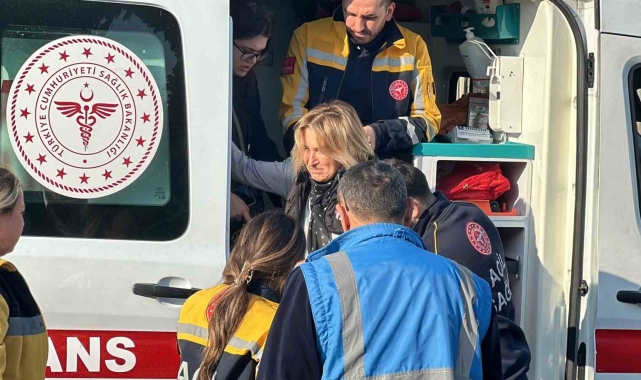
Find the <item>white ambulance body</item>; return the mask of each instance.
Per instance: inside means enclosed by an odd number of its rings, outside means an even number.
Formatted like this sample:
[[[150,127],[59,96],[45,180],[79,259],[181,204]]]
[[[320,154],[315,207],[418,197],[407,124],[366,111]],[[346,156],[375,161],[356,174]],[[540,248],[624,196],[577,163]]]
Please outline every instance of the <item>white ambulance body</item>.
[[[22,271],[43,311],[51,339],[47,378],[174,379],[179,371],[175,327],[181,303],[193,289],[213,286],[219,279],[228,252],[231,106],[231,25],[228,0],[161,0],[95,1],[73,0],[3,0],[0,4],[0,58],[2,89],[0,161],[8,164],[23,178],[27,205],[25,234],[9,258]],[[498,154],[451,153],[446,146],[435,153],[417,154],[416,161],[436,189],[436,172],[449,161],[498,161],[513,186],[506,205],[518,215],[492,217],[501,234],[511,272],[512,299],[533,353],[529,379],[632,379],[641,376],[641,314],[641,270],[641,127],[641,3],[635,0],[505,1],[518,15],[500,25],[516,22],[518,32],[509,40],[488,41],[503,63],[491,91],[495,136],[529,148],[530,156],[515,157]],[[28,87],[12,96],[29,59],[42,59],[31,73],[48,74],[45,66],[72,62],[83,54],[109,70],[113,57],[96,58],[72,45],[48,61],[33,55],[45,46],[75,36],[98,36],[128,50],[132,62],[142,62],[137,74],[152,78],[162,110],[162,134],[155,153],[134,182],[108,196],[64,197],[31,177],[44,162],[27,169],[15,152],[17,141],[27,144],[28,137],[10,132],[38,109],[19,109]],[[270,136],[279,143],[282,136],[277,114],[280,97],[280,67],[294,29],[299,25],[293,10],[293,0],[265,0],[274,13],[273,59],[257,66],[263,114]],[[401,23],[425,37],[432,59],[439,103],[450,103],[458,98],[466,74],[458,43],[434,35],[429,16],[433,6],[448,4],[441,0],[416,0],[414,5],[426,15],[420,21]],[[77,177],[76,183],[110,178],[110,171]],[[131,97],[145,101],[144,89],[134,88]],[[142,134],[131,146],[150,144]],[[139,125],[144,128],[147,114],[141,111]],[[89,93],[80,91],[82,102]]]

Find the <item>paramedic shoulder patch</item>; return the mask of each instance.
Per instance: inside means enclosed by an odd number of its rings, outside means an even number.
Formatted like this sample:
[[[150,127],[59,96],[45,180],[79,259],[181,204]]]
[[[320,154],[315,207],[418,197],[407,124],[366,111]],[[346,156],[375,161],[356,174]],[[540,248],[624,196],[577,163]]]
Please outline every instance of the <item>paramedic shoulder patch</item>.
[[[281,69],[281,75],[290,75],[294,73],[294,69],[296,61],[296,57],[286,57],[284,60],[283,65]]]
[[[492,252],[492,247],[491,242],[488,235],[482,226],[475,222],[470,221],[466,225],[466,233],[469,241],[474,248],[480,253],[484,255],[490,255]]]
[[[156,153],[163,129],[163,108],[158,87],[147,67],[132,51],[110,39],[94,36],[71,36],[52,41],[35,52],[24,64],[13,81],[7,104],[8,125],[12,146],[25,169],[41,184],[56,193],[75,198],[97,198],[118,192],[134,182],[146,169]]]
[[[390,96],[394,99],[398,101],[404,100],[409,94],[409,89],[408,85],[405,81],[401,80],[396,80],[390,84],[389,90]]]

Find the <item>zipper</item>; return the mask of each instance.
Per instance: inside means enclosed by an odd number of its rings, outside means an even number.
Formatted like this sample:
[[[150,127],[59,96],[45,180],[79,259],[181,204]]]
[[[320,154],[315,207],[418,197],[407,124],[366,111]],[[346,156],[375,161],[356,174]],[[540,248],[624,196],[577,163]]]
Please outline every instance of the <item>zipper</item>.
[[[373,78],[373,68],[374,62],[379,54],[387,49],[387,41],[385,41],[377,53],[374,58],[374,60],[372,63],[372,68],[370,71],[370,87],[371,95],[372,117],[372,124],[375,120],[374,115],[375,108],[374,101]]]
[[[328,82],[328,78],[327,75],[324,79],[322,87],[320,96],[319,97],[318,104],[322,104],[323,103],[326,90],[327,82]]]

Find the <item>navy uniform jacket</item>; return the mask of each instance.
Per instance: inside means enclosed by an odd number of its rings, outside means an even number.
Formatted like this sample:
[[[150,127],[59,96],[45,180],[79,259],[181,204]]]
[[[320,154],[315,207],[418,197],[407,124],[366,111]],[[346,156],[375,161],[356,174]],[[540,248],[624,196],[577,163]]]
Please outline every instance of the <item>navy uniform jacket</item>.
[[[527,373],[531,359],[529,347],[522,330],[514,321],[514,310],[502,243],[498,230],[486,214],[475,205],[465,202],[451,202],[440,192],[436,192],[434,201],[423,214],[414,229],[422,238],[427,250],[450,259],[466,267],[489,283],[492,289],[494,307],[499,318],[499,326],[504,374],[506,380],[527,379]]]

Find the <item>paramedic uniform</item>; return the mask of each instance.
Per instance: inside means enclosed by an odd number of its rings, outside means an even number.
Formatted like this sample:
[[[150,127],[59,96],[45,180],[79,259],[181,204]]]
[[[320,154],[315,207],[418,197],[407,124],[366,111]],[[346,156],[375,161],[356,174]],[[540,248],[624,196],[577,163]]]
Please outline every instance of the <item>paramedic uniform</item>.
[[[376,151],[383,154],[431,140],[438,133],[441,117],[435,102],[436,98],[431,62],[426,44],[420,36],[400,26],[393,20],[387,22],[382,32],[368,45],[358,45],[352,42],[348,35],[342,11],[337,10],[332,18],[326,18],[304,24],[295,31],[281,73],[283,95],[280,110],[281,123],[285,131],[284,143],[286,152],[290,152],[294,144],[293,127],[304,114],[318,104],[337,99],[345,101],[354,107],[363,125],[371,125],[376,134]]]
[[[254,380],[263,350],[269,329],[278,306],[278,297],[275,291],[257,282],[251,282],[247,289],[250,299],[247,312],[240,326],[226,346],[217,366],[215,377],[211,380]],[[196,380],[198,376],[198,371],[202,361],[202,350],[207,346],[210,305],[210,301],[229,286],[223,284],[212,288],[199,291],[188,299],[181,310],[180,317],[177,327],[177,333],[181,362],[178,379],[185,380]]]

